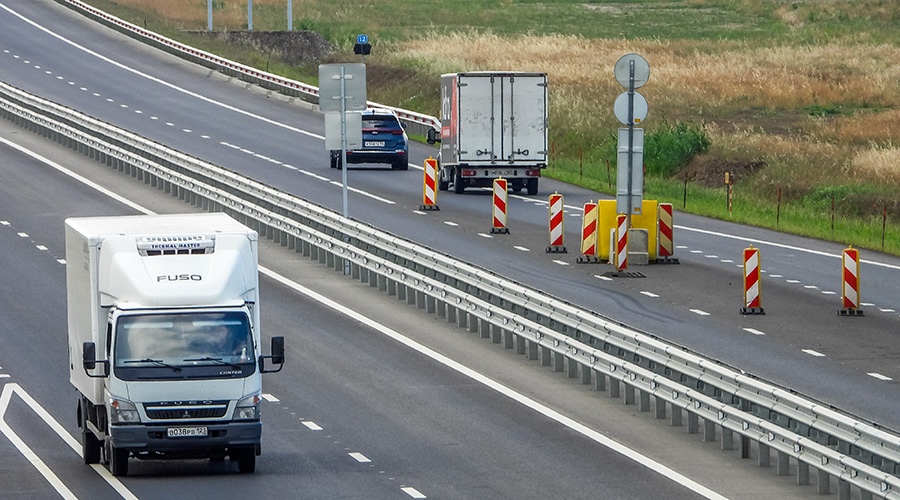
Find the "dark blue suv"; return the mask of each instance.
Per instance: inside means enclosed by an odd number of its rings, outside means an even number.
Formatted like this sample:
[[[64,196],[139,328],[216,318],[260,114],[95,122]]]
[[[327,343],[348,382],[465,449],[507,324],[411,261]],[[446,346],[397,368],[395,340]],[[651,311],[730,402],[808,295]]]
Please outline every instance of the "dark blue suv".
[[[393,112],[386,110],[369,109],[362,113],[362,149],[347,150],[346,155],[348,164],[370,163],[386,163],[396,170],[408,170],[408,138],[405,132],[405,127]],[[342,168],[341,150],[330,150],[330,168]]]

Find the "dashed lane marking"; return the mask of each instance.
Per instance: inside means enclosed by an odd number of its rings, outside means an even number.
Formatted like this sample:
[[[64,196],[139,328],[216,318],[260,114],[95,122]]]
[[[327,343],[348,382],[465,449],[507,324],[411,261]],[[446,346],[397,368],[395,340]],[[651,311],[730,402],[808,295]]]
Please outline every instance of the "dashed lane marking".
[[[803,349],[802,352],[817,357],[825,357],[826,355],[817,351],[810,349]]]
[[[423,499],[428,497],[426,496],[414,488],[412,487],[402,487],[401,490],[402,491],[411,497],[415,499]]]
[[[881,374],[876,372],[867,373],[867,376],[868,375],[879,380],[885,381],[889,381],[893,380],[892,378]]]
[[[755,335],[763,336],[765,333],[756,329],[752,328],[743,328],[743,330]]]
[[[304,421],[301,423],[309,429],[310,430],[317,431],[321,431],[324,429],[323,428],[319,426],[319,425],[312,421]]]
[[[653,298],[658,298],[659,296],[659,295],[652,292],[646,291],[641,291],[640,293],[646,296]]]
[[[371,460],[364,455],[364,454],[357,452],[352,452],[348,455],[360,463],[371,463]]]
[[[690,309],[690,311],[701,316],[708,316],[711,314],[709,313],[699,309]]]

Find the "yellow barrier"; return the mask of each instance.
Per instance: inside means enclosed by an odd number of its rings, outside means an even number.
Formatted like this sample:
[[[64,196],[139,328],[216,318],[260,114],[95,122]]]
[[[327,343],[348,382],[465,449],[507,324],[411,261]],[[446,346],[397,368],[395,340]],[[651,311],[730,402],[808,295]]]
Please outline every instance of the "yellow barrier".
[[[642,200],[642,214],[632,214],[631,219],[631,228],[637,228],[648,229],[648,256],[651,262],[656,260],[658,250],[657,246],[658,200]],[[610,230],[616,228],[616,200],[601,200],[597,202],[599,214],[598,221],[600,228],[599,233],[598,256],[600,260],[609,261],[610,237]]]

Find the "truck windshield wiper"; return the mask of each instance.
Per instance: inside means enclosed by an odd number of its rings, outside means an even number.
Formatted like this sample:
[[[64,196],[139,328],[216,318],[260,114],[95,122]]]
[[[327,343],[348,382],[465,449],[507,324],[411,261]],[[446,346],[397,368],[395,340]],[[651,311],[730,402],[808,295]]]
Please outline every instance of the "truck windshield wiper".
[[[229,362],[226,362],[221,358],[210,357],[206,357],[198,358],[190,358],[182,360],[186,362],[195,361],[211,361],[221,365],[229,366],[235,369],[244,369],[241,365]]]
[[[141,363],[151,363],[172,369],[175,373],[182,371],[182,368],[163,362],[164,361],[148,358],[144,358],[145,359],[123,361],[125,362],[122,364]]]

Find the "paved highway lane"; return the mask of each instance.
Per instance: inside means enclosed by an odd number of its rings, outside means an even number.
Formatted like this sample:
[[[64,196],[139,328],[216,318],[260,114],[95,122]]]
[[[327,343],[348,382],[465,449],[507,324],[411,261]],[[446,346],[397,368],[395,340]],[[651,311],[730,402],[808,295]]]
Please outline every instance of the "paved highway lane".
[[[53,498],[70,493],[75,498],[176,498],[242,498],[248,496],[271,498],[537,498],[555,496],[585,498],[599,493],[608,498],[698,498],[697,494],[679,484],[697,484],[649,458],[628,458],[598,443],[607,435],[650,447],[688,474],[701,476],[705,483],[718,487],[714,468],[724,461],[715,448],[699,446],[698,458],[687,448],[700,443],[671,433],[664,425],[643,433],[631,429],[632,410],[613,403],[609,409],[584,407],[583,390],[548,374],[532,363],[508,360],[509,353],[498,351],[507,366],[500,366],[495,353],[462,355],[480,369],[493,370],[512,387],[517,379],[531,394],[552,403],[556,399],[600,433],[592,439],[535,410],[544,406],[522,396],[502,396],[466,371],[434,360],[441,357],[411,340],[400,343],[371,321],[338,313],[327,300],[317,301],[276,277],[281,273],[350,304],[364,302],[364,312],[403,335],[437,334],[439,343],[461,332],[433,318],[424,321],[416,309],[384,307],[387,299],[363,284],[329,279],[335,271],[321,269],[300,257],[265,242],[262,263],[270,268],[261,284],[266,302],[262,308],[267,335],[287,335],[289,362],[282,373],[266,376],[264,452],[255,475],[238,475],[229,462],[133,462],[132,475],[119,481],[83,464],[70,442],[78,434],[74,420],[75,392],[68,383],[64,334],[65,308],[62,220],[68,216],[136,213],[135,207],[115,200],[8,146],[9,138],[40,148],[44,143],[3,123],[0,127],[0,179],[0,302],[0,372],[3,391],[22,390],[0,406],[11,433],[0,435],[0,470],[3,498]],[[110,189],[157,211],[183,211],[191,208],[52,144],[45,151],[66,167],[79,168]],[[738,493],[750,480],[755,492],[797,491],[791,485],[768,486],[767,476],[750,468],[722,487]],[[35,415],[41,408],[69,439],[64,441]],[[45,466],[37,468],[23,456],[23,443]],[[468,349],[485,349],[473,336],[464,336]],[[666,449],[682,448],[678,457],[666,457]],[[724,463],[740,462],[725,456]]]
[[[421,201],[421,171],[397,172],[363,168],[350,171],[351,185],[365,192],[352,192],[350,214],[387,230],[431,246],[740,367],[758,375],[795,388],[896,428],[900,428],[896,407],[897,349],[891,335],[900,320],[894,291],[900,265],[896,258],[862,254],[889,267],[863,264],[863,299],[870,302],[867,318],[835,318],[839,300],[826,292],[838,291],[837,246],[676,213],[676,245],[683,265],[643,269],[647,279],[606,281],[603,276],[608,266],[576,266],[573,256],[546,255],[546,201],[511,196],[509,236],[489,236],[489,196],[478,192],[461,196],[441,192],[438,201],[442,211],[422,215],[415,212]],[[191,153],[230,167],[339,211],[340,207],[339,171],[327,169],[321,137],[321,117],[230,82],[164,54],[157,53],[108,30],[99,29],[50,2],[31,2],[12,6],[22,17],[0,10],[5,29],[0,38],[12,82]],[[743,317],[737,314],[741,299],[739,262],[741,249],[751,242],[762,249],[764,317]],[[577,249],[580,223],[576,208],[597,194],[543,179],[543,192],[558,190],[571,208],[567,221],[567,244],[573,252]],[[434,149],[415,144],[411,153],[415,164]],[[72,42],[68,43],[48,34],[48,29]],[[47,28],[42,30],[21,17]]]

